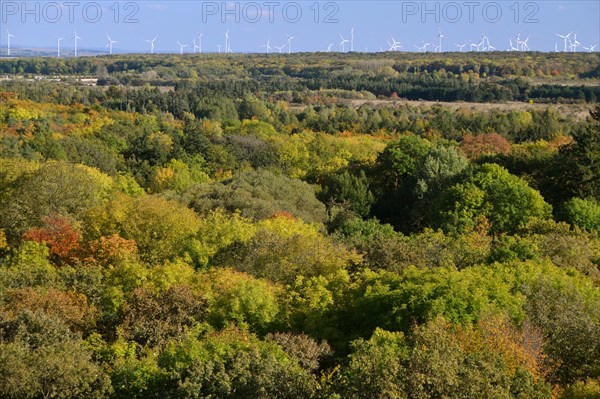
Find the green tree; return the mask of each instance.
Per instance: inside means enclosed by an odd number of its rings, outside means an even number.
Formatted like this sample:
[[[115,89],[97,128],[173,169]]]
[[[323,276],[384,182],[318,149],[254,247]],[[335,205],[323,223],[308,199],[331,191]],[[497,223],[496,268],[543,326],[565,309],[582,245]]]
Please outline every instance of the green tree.
[[[162,292],[155,292],[149,287],[136,288],[131,294],[123,308],[123,322],[121,327],[126,337],[142,345],[156,346],[165,344],[171,338],[180,337],[190,328],[204,319],[206,311],[206,302],[199,294],[189,287],[173,285]]]
[[[107,199],[113,184],[112,179],[95,169],[84,166],[52,161],[45,164],[32,174],[19,180],[11,196],[7,201],[5,211],[0,215],[0,220],[10,238],[18,237],[31,227],[38,227],[42,225],[43,217],[53,214],[62,215],[70,215],[77,219],[81,219],[87,210]]]
[[[120,222],[120,227],[124,238],[134,240],[139,250],[141,258],[145,261],[152,263],[159,263],[171,257],[179,255],[198,231],[200,223],[196,214],[191,210],[176,202],[153,196],[144,196],[136,200]]]
[[[340,206],[353,212],[357,215],[364,217],[368,216],[374,201],[374,197],[369,188],[369,181],[363,169],[357,176],[346,171],[332,176],[325,182],[325,189],[320,195],[323,201],[332,205]]]
[[[206,291],[209,298],[208,317],[212,325],[221,328],[233,323],[243,330],[247,329],[253,332],[265,334],[277,316],[279,309],[277,298],[277,288],[272,284],[264,280],[260,280],[246,274],[219,268],[206,274],[203,279],[208,287]]]
[[[238,242],[223,250],[214,260],[216,265],[230,267],[240,271],[245,272],[260,278],[265,278],[275,282],[290,283],[299,275],[307,276],[324,275],[332,274],[351,265],[360,261],[360,256],[320,233],[316,225],[310,225],[298,220],[288,218],[284,215],[263,221],[259,224],[255,235],[245,243]]]
[[[438,223],[446,229],[452,231],[459,231],[467,227],[473,227],[473,221],[480,217],[486,218],[491,224],[490,231],[495,232],[514,232],[533,218],[549,218],[551,211],[551,206],[545,202],[539,192],[529,187],[527,183],[522,179],[510,174],[506,169],[494,164],[485,164],[478,169],[471,178],[466,181],[450,188],[437,205]]]
[[[556,190],[562,190],[562,199],[565,195],[576,196],[582,198],[586,198],[590,197],[600,201],[600,106],[596,106],[595,110],[590,111],[591,118],[587,124],[572,133],[574,142],[566,146],[562,146],[556,159],[556,171],[555,182]]]
[[[564,204],[562,213],[565,220],[573,225],[574,225],[592,232],[597,232],[600,236],[600,203],[593,198],[587,199],[573,198]]]
[[[410,352],[409,346],[401,332],[392,332],[376,329],[369,340],[360,339],[352,343],[352,352],[349,356],[348,366],[343,369],[335,384],[335,390],[345,398],[360,399],[378,398],[403,399],[408,398],[408,371],[406,367]]]
[[[317,386],[316,378],[307,370],[302,368],[298,360],[293,358],[274,342],[259,341],[255,336],[235,330],[229,329],[218,333],[214,333],[201,340],[190,338],[180,343],[174,343],[161,354],[158,364],[179,377],[176,393],[180,396],[187,397],[219,397],[257,399],[297,399],[314,397]]]
[[[47,315],[40,311],[23,310],[12,317],[7,318],[6,312],[0,315],[0,380],[0,396],[8,398],[42,398],[46,397],[67,398],[89,397],[94,398],[102,398],[109,394],[111,389],[108,378],[99,365],[92,361],[90,352],[79,338],[73,334],[59,319]]]
[[[316,199],[314,188],[307,183],[265,170],[242,173],[226,181],[195,186],[183,195],[184,200],[201,215],[218,208],[222,208],[230,212],[240,211],[242,216],[259,220],[268,218],[280,212],[286,212],[307,222],[321,222],[326,218],[325,206]]]

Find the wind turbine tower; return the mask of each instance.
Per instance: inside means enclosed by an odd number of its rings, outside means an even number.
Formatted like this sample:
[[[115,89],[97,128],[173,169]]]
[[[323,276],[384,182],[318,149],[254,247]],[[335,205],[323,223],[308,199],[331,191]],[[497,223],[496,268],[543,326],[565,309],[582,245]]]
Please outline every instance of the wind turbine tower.
[[[60,58],[60,43],[63,39],[62,37],[57,39],[57,58]]]
[[[577,47],[580,47],[581,45],[581,43],[577,41],[577,35],[578,34],[574,33],[574,39],[571,43],[572,52],[576,52],[577,51]]]
[[[564,35],[556,34],[556,35],[564,40],[564,52],[567,52],[567,41],[568,41],[570,37],[573,32],[571,32],[566,35]]]
[[[442,51],[442,39],[446,37],[442,34],[441,29],[439,30],[438,39],[439,39],[438,52],[441,53]]]
[[[182,55],[184,52],[184,48],[188,46],[188,44],[183,44],[178,41],[177,42],[177,43],[180,47],[180,54]]]
[[[266,49],[266,54],[269,54],[270,50],[272,49],[270,45],[270,39],[268,39],[266,43],[266,44],[260,46],[261,48],[265,47]]]
[[[109,54],[112,54],[112,45],[119,42],[112,40],[108,34],[107,33],[108,43],[106,47],[110,48],[109,49]]]
[[[11,37],[16,37],[10,33],[8,29],[6,29],[7,35],[7,56],[10,56],[10,41]]]
[[[341,39],[340,46],[342,48],[342,52],[345,52],[345,44],[349,42],[349,40],[345,39],[341,33],[339,34]]]
[[[150,43],[150,54],[153,54],[154,52],[155,45],[154,44],[156,40],[158,37],[158,35],[151,40],[146,40],[146,42]]]
[[[74,56],[77,57],[77,41],[82,39],[82,38],[78,36],[76,30],[74,30],[74,38],[73,36],[74,42]]]
[[[295,37],[296,36],[291,36],[288,34],[287,33],[287,38],[288,38],[287,42],[288,48],[288,54],[291,54],[291,42]]]
[[[522,46],[522,51],[529,51],[530,49],[528,45],[528,42],[531,36],[532,35],[529,35],[526,40],[525,40],[521,42]]]

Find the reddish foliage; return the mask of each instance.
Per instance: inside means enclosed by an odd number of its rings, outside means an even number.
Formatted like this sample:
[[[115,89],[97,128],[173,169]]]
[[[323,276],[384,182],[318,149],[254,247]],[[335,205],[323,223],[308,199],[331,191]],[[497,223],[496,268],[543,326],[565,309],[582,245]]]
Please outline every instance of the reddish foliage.
[[[121,260],[131,258],[137,258],[138,254],[137,246],[135,241],[126,239],[117,234],[114,234],[108,237],[102,237],[97,241],[90,244],[90,249],[93,256],[86,261],[94,261],[104,265],[108,264],[112,264]]]
[[[284,211],[278,211],[274,213],[273,214],[271,218],[275,219],[278,218],[279,218],[291,220],[296,220],[296,219],[290,212]]]
[[[464,154],[470,159],[476,159],[482,155],[493,154],[509,154],[511,149],[511,144],[507,139],[496,133],[490,133],[488,134],[473,135],[467,134],[464,136],[460,147]]]
[[[80,228],[74,220],[68,217],[53,214],[43,218],[44,226],[40,228],[35,228],[31,229],[24,234],[23,239],[47,244],[49,246],[50,254],[58,258],[63,261],[68,261],[75,255],[76,251],[80,248],[81,234]]]

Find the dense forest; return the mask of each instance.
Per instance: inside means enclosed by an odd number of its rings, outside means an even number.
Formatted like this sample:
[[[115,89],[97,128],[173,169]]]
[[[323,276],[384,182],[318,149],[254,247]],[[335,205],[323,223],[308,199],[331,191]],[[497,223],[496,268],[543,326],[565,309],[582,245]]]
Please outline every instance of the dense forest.
[[[130,55],[65,59],[15,59],[2,61],[0,95],[0,398],[152,398],[427,399],[431,398],[588,399],[600,397],[600,66],[598,54],[341,54],[148,56]],[[80,78],[93,78],[96,85],[87,85]]]

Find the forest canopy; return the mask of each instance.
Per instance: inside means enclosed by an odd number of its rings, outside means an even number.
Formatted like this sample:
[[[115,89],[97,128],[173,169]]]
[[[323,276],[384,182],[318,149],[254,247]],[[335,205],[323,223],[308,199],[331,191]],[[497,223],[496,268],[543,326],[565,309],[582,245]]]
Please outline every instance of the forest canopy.
[[[324,54],[264,55],[116,56],[70,59],[10,59],[0,63],[0,73],[9,75],[0,92],[0,398],[237,398],[242,399],[441,398],[579,399],[600,397],[600,116],[597,54],[427,54],[350,54],[332,58]],[[97,86],[86,86],[77,80],[83,76],[97,77]]]

